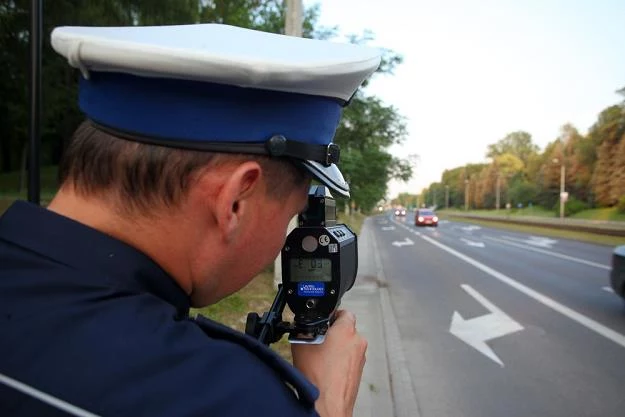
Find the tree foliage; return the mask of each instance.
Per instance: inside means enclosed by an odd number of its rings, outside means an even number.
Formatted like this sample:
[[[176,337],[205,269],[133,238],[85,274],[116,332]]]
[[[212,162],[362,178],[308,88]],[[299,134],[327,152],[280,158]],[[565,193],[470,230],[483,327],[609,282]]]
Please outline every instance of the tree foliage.
[[[618,154],[618,151],[624,149],[619,145],[625,135],[625,115],[621,107],[615,105],[608,108],[601,112],[597,121],[590,130],[589,136],[597,147],[597,160],[592,178],[592,190],[594,194],[596,203],[601,206],[611,206],[615,205],[622,194],[623,183],[622,163],[625,156]]]
[[[396,206],[400,206],[408,208],[413,208],[419,206],[419,195],[415,194],[405,193],[399,193],[398,196],[391,201],[392,205]]]
[[[391,155],[387,150],[391,145],[399,143],[404,139],[406,132],[405,121],[392,106],[385,106],[379,98],[357,94],[345,111],[335,137],[335,142],[341,147],[342,159],[341,168],[350,184],[352,197],[359,207],[370,211],[386,194],[388,181],[393,177],[408,181],[412,172],[408,161],[399,159]]]
[[[531,135],[529,133],[522,131],[517,131],[507,134],[505,137],[494,144],[489,145],[487,151],[487,157],[491,158],[495,158],[504,154],[510,154],[516,157],[526,164],[532,155],[538,152],[539,148],[532,141]]]

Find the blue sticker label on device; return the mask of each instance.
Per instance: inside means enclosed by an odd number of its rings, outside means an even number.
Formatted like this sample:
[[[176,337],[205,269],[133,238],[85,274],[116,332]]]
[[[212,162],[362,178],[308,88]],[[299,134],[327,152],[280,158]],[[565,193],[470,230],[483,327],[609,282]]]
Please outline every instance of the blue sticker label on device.
[[[303,282],[298,284],[298,296],[309,297],[323,297],[325,294],[325,283],[321,282]]]

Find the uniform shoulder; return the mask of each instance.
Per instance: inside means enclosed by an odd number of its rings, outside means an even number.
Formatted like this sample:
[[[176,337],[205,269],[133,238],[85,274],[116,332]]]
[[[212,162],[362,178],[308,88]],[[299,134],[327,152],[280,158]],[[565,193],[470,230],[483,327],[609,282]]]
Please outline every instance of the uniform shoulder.
[[[308,391],[297,378],[299,373],[286,362],[263,346],[257,346],[254,341],[242,334],[205,319],[199,323],[189,318],[162,329],[162,333],[154,336],[151,356],[142,366],[153,371],[145,374],[135,373],[135,383],[125,384],[135,388],[134,404],[127,404],[135,416],[135,406],[143,411],[141,415],[158,416],[178,415],[263,416],[287,415],[292,416],[315,416],[314,403],[317,393]],[[125,390],[120,389],[118,393],[123,399]],[[144,403],[149,398],[149,404]]]

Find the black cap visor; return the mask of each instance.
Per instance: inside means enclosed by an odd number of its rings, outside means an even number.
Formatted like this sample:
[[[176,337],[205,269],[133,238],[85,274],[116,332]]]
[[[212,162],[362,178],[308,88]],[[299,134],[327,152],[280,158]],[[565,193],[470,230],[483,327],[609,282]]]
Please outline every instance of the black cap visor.
[[[317,180],[339,194],[344,197],[350,197],[350,189],[337,165],[331,164],[327,166],[316,161],[308,160],[299,160],[302,166],[306,168],[313,176]]]

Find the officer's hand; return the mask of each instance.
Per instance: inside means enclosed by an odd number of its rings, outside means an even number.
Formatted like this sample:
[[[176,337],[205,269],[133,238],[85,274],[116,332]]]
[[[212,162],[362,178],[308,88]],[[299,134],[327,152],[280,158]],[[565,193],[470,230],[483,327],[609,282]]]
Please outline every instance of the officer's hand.
[[[358,333],[355,327],[355,317],[352,312],[338,310],[335,321],[328,331],[324,344],[316,345],[292,344],[293,363],[320,391],[320,396],[315,405],[317,412],[323,417],[348,417],[352,416],[356,398],[366,358],[367,341]]]

